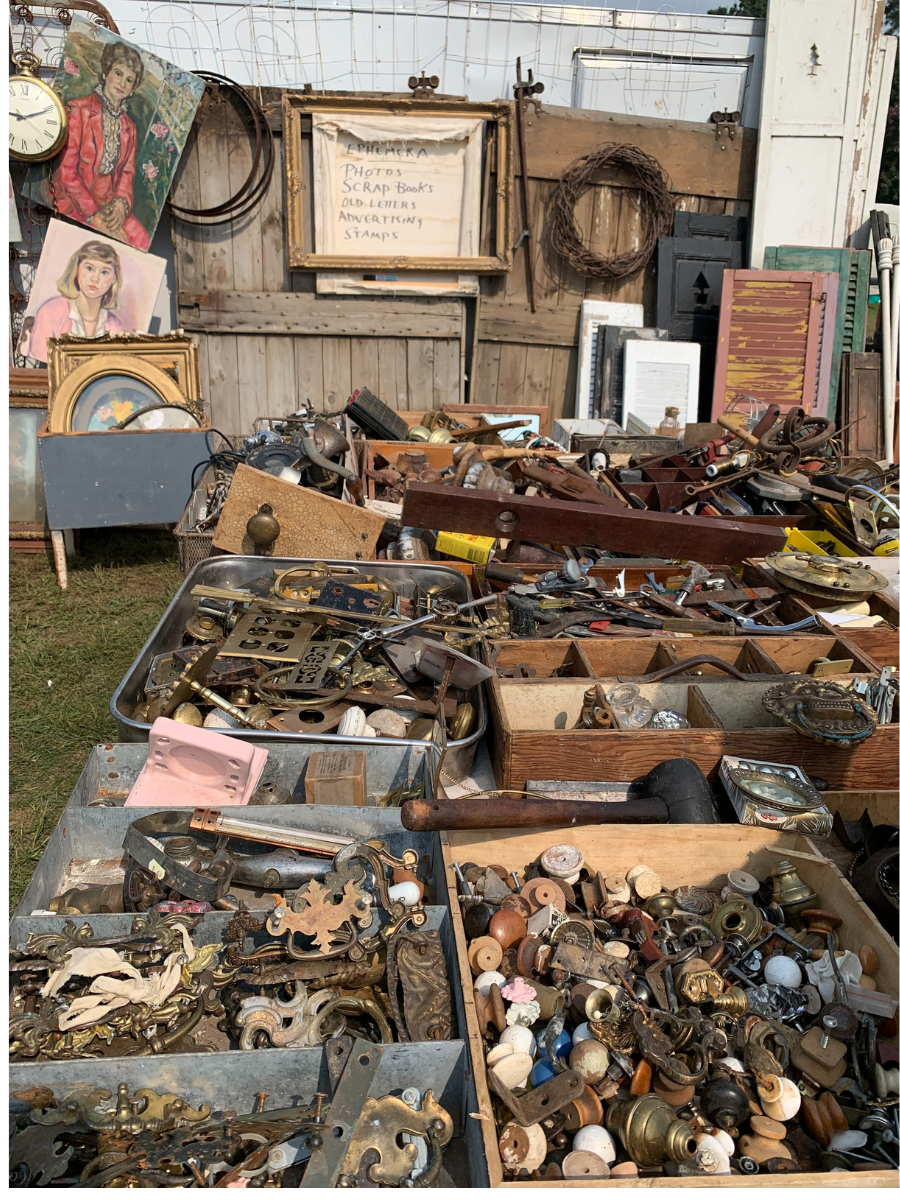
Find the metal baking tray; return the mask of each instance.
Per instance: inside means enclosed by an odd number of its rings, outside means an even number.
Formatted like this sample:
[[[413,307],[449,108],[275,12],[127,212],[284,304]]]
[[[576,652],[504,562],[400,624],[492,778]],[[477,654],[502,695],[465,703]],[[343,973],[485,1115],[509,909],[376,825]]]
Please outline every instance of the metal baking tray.
[[[191,595],[192,588],[199,584],[220,588],[242,588],[252,580],[274,575],[274,571],[314,565],[317,560],[242,556],[223,556],[202,561],[187,576],[114,693],[109,709],[117,723],[121,742],[147,742],[151,725],[134,720],[128,715],[139,699],[154,656],[180,648],[185,622],[195,612],[196,600]],[[415,586],[440,586],[447,598],[462,604],[472,598],[467,578],[460,572],[444,564],[418,565],[387,561],[357,562],[332,559],[325,565],[350,569],[362,573],[369,571],[388,577],[401,594],[412,597]],[[443,766],[450,778],[463,779],[469,773],[477,745],[487,728],[487,709],[482,684],[474,690],[477,727],[467,738],[448,742]],[[220,732],[259,744],[312,741],[360,746],[384,746],[385,739],[359,738],[347,739],[334,734],[291,734],[276,732],[225,729]],[[422,747],[430,754],[434,751],[431,743],[406,739],[391,739],[393,744]]]

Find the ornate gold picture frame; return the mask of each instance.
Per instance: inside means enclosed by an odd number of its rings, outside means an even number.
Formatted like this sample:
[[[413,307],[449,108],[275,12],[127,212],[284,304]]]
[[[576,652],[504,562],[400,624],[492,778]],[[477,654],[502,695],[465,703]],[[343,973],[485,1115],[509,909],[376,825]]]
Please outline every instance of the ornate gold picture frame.
[[[513,146],[514,105],[510,100],[478,103],[457,100],[311,96],[286,92],[282,99],[286,185],[286,207],[289,269],[328,271],[359,270],[443,270],[464,273],[503,273],[510,269],[512,261],[512,188],[514,177]],[[432,125],[435,119],[483,121],[485,137],[482,157],[480,211],[480,250],[493,239],[487,253],[470,256],[384,255],[315,253],[312,248],[315,179],[311,170],[303,168],[304,143],[313,114],[363,118],[427,118]]]
[[[73,418],[79,401],[88,387],[98,392],[98,382],[105,377],[122,377],[133,382],[133,391],[149,397],[148,390],[158,396],[157,403],[184,407],[202,425],[207,424],[200,394],[199,362],[196,339],[180,332],[158,337],[147,335],[108,336],[96,339],[69,337],[48,341],[49,406],[48,429],[50,433],[68,433],[74,430]]]

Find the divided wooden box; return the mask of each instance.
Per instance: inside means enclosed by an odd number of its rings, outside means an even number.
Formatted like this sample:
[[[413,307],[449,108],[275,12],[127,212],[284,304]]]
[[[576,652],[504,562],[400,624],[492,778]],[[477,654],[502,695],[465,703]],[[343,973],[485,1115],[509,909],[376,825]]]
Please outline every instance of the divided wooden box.
[[[804,836],[736,826],[684,826],[638,827],[634,826],[585,826],[567,832],[566,837],[582,851],[591,869],[605,876],[624,873],[640,861],[659,873],[665,887],[722,885],[729,870],[740,869],[765,879],[778,859],[791,859],[803,880],[817,891],[821,906],[843,917],[839,945],[856,950],[864,943],[873,946],[881,959],[877,978],[879,989],[896,997],[898,985],[898,948],[849,884]],[[475,1015],[472,970],[467,966],[466,939],[455,884],[453,862],[496,863],[518,872],[561,838],[559,831],[531,829],[500,836],[489,830],[441,833],[441,839],[457,958],[461,968],[464,1014],[473,1065],[473,1074],[491,1187],[545,1187],[545,1183],[505,1182],[498,1146],[498,1134],[486,1075],[485,1048]],[[781,1176],[650,1177],[639,1180],[642,1187],[897,1187],[897,1171],[875,1169],[847,1173],[810,1173]],[[552,1181],[555,1187],[633,1188],[635,1180],[622,1179],[603,1181]]]
[[[881,788],[897,786],[898,728],[896,713],[892,725],[878,727],[868,739],[853,749],[832,748],[800,735],[772,718],[763,707],[762,698],[772,685],[789,674],[806,674],[818,658],[851,660],[851,674],[827,677],[839,682],[878,671],[875,665],[862,651],[838,635],[761,638],[736,637],[675,639],[624,638],[589,640],[522,640],[495,642],[490,652],[492,665],[503,671],[523,663],[535,670],[534,679],[491,677],[486,686],[492,718],[491,754],[498,787],[522,788],[528,779],[636,779],[670,757],[692,758],[712,778],[724,753],[798,765],[836,788]],[[714,654],[745,672],[771,675],[771,680],[741,681],[705,666],[695,674],[636,684],[656,708],[672,708],[686,716],[693,728],[685,730],[576,729],[586,688],[596,684],[604,694],[615,682],[651,673],[680,659],[703,653]],[[566,675],[550,677],[561,668]]]

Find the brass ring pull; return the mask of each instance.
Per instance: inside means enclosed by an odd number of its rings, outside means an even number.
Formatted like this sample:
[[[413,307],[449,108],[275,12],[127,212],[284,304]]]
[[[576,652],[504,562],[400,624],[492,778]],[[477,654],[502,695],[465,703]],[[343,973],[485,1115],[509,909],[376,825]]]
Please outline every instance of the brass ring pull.
[[[281,709],[325,709],[339,702],[350,691],[352,684],[351,674],[347,672],[338,673],[338,688],[326,695],[318,694],[309,699],[301,700],[293,698],[289,699],[279,692],[267,690],[265,684],[274,683],[277,677],[284,675],[294,668],[292,663],[265,673],[254,685],[254,692],[263,703]]]

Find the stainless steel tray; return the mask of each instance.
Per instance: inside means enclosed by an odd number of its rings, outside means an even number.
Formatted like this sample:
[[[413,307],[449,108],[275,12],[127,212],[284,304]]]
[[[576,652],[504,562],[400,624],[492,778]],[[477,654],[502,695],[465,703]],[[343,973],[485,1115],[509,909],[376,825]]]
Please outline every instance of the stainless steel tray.
[[[241,556],[224,556],[201,561],[188,575],[116,690],[110,703],[110,711],[117,723],[121,742],[146,742],[151,728],[148,723],[134,720],[127,714],[137,702],[154,656],[180,648],[185,621],[194,613],[196,602],[190,590],[199,584],[223,588],[241,588],[252,580],[271,575],[276,570],[313,565],[316,560]],[[467,579],[461,572],[443,564],[417,565],[377,560],[370,563],[331,559],[327,565],[348,568],[363,573],[370,569],[389,578],[401,594],[411,597],[416,585],[442,587],[444,596],[457,602],[464,602],[472,598]],[[482,684],[475,691],[477,728],[469,737],[448,743],[444,766],[449,778],[462,779],[469,773],[477,745],[487,728],[487,711]],[[260,744],[310,741],[364,746],[385,745],[384,739],[359,738],[347,739],[334,734],[290,734],[264,731],[227,729],[220,731],[232,736]],[[403,739],[391,739],[397,744],[422,748],[429,754],[434,750],[430,743]]]

